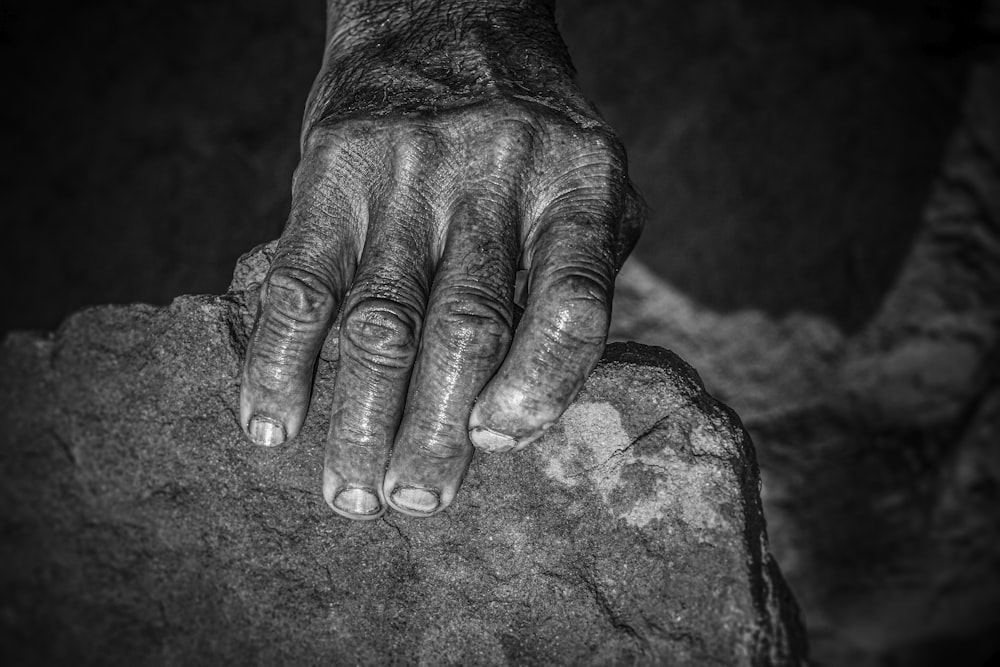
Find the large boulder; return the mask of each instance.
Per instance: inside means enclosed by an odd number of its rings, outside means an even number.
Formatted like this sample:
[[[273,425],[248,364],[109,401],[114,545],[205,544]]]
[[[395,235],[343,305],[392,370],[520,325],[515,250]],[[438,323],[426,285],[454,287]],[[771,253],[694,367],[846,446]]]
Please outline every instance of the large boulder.
[[[637,345],[613,345],[563,419],[534,447],[519,455],[477,456],[458,499],[442,516],[419,520],[392,513],[373,523],[344,521],[326,507],[320,494],[322,446],[337,363],[335,339],[322,352],[311,414],[302,435],[283,449],[255,448],[243,438],[237,423],[238,371],[268,247],[242,261],[229,295],[181,297],[166,309],[140,305],[100,307],[75,314],[53,335],[14,334],[5,339],[0,358],[0,534],[3,650],[28,663],[453,664],[566,664],[801,665],[806,650],[794,603],[768,551],[753,448],[737,416],[706,393],[695,372],[671,352]]]

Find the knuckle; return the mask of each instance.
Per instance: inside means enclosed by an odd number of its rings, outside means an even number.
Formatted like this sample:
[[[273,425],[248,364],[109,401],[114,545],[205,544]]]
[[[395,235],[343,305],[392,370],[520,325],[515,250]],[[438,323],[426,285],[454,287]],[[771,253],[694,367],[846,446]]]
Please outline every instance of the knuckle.
[[[512,338],[512,327],[511,314],[499,303],[493,300],[469,295],[454,295],[443,300],[439,325],[442,336],[465,349],[472,347],[481,347],[485,354],[492,356],[497,349],[507,349]]]
[[[372,129],[364,124],[351,121],[343,121],[333,124],[319,124],[308,129],[303,135],[302,141],[301,158],[296,170],[293,185],[321,183],[332,190],[356,191],[350,184],[354,182],[367,183],[385,159]]]
[[[331,151],[335,150],[335,147],[341,144],[339,133],[333,131],[328,127],[324,125],[314,125],[305,130],[302,135],[302,153],[306,155],[324,155]]]
[[[336,163],[355,140],[354,135],[348,128],[341,126],[331,127],[324,125],[320,125],[311,128],[304,133],[302,145],[303,163],[314,162],[324,164]]]
[[[599,305],[603,308],[607,302],[612,285],[610,275],[596,266],[585,265],[574,267],[565,267],[554,270],[550,278],[552,285],[551,289],[556,299],[572,301],[578,301],[584,304]]]
[[[415,312],[399,303],[383,299],[365,299],[354,306],[344,318],[343,327],[344,338],[357,351],[375,363],[390,363],[395,362],[407,364],[411,362],[416,352],[419,326],[419,319]]]
[[[558,272],[554,275],[548,291],[551,296],[551,301],[558,312],[549,318],[551,330],[555,338],[572,343],[592,343],[605,340],[610,320],[610,299],[611,281],[606,275],[597,270],[589,268],[577,268]]]
[[[406,124],[392,129],[392,136],[386,139],[393,148],[393,161],[398,179],[419,178],[420,175],[436,170],[444,160],[447,152],[446,143],[441,133],[434,127],[412,124]]]
[[[552,142],[552,156],[562,168],[558,171],[562,174],[560,191],[588,191],[599,197],[621,199],[627,186],[627,161],[624,146],[616,134],[604,126],[581,131],[575,127],[571,134],[559,131]]]
[[[531,117],[521,113],[511,113],[496,118],[487,129],[495,137],[499,137],[509,141],[521,141],[534,139],[539,134],[537,124]]]
[[[303,269],[291,267],[277,267],[271,271],[267,281],[265,296],[266,304],[286,316],[298,322],[310,324],[327,322],[333,314],[335,298],[329,286],[317,273]]]
[[[576,313],[571,325],[569,320],[556,320],[552,323],[549,335],[553,342],[553,349],[565,355],[562,359],[574,359],[586,350],[600,346],[606,342],[609,320],[602,311],[592,309]]]
[[[519,144],[532,141],[540,134],[540,124],[537,116],[518,104],[504,104],[488,108],[482,113],[482,117],[476,125],[477,129],[494,143],[501,145]]]
[[[624,146],[618,135],[606,128],[591,130],[586,136],[588,144],[596,157],[603,162],[616,169],[622,169],[625,162],[625,151]]]
[[[322,119],[310,125],[302,134],[302,146],[304,154],[329,155],[337,155],[346,147],[363,141],[371,135],[373,130],[369,124],[352,120],[335,120]]]

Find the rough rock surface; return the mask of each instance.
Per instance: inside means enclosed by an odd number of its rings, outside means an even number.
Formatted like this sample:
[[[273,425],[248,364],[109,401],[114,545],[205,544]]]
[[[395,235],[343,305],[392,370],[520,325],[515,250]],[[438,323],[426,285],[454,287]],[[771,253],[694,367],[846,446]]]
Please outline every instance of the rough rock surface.
[[[319,493],[321,450],[336,361],[334,344],[323,352],[312,411],[303,434],[287,447],[274,450],[252,447],[237,427],[238,368],[254,293],[267,261],[266,249],[242,262],[229,295],[180,297],[169,307],[102,307],[75,314],[53,336],[10,335],[0,353],[0,554],[1,646],[19,662],[94,664],[142,663],[337,664],[609,664],[778,665],[802,663],[805,650],[795,604],[768,552],[753,449],[736,415],[706,394],[695,372],[669,351],[635,345],[614,345],[562,421],[522,456],[476,457],[460,496],[446,514],[422,521],[392,514],[374,523],[345,522],[327,509]]]

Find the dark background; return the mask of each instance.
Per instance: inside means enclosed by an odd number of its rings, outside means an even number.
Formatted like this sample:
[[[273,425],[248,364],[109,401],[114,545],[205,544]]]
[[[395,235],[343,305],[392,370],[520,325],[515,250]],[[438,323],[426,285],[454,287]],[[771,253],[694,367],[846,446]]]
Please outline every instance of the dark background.
[[[913,239],[930,183],[955,120],[975,32],[978,2],[705,1],[697,2],[563,0],[559,17],[583,85],[626,141],[635,180],[651,205],[650,225],[636,255],[685,293],[719,311],[753,308],[775,315],[804,311],[828,317],[849,333],[862,327],[880,303]],[[240,253],[279,235],[288,207],[290,177],[298,156],[297,139],[305,96],[319,65],[323,39],[323,3],[274,1],[174,3],[141,0],[127,3],[3,3],[0,26],[4,68],[2,206],[5,251],[0,328],[54,328],[68,312],[88,304],[141,301],[165,303],[177,294],[221,292]]]

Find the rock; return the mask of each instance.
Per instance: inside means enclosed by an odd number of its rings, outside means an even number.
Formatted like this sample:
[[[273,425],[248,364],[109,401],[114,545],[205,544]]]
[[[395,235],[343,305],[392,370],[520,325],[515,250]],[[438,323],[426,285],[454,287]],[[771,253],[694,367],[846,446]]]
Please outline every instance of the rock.
[[[613,345],[565,416],[534,448],[515,456],[476,457],[458,500],[445,514],[423,521],[393,514],[371,524],[341,520],[326,507],[320,495],[322,441],[337,362],[335,344],[322,352],[313,407],[302,436],[282,449],[256,448],[243,439],[237,424],[238,372],[255,291],[266,263],[267,248],[242,262],[229,295],[180,297],[165,309],[139,305],[98,307],[74,315],[53,335],[10,334],[0,353],[0,530],[3,651],[20,663],[461,664],[592,664],[795,665],[804,662],[805,647],[796,607],[767,549],[753,448],[735,414],[706,394],[696,374],[673,353],[638,345]]]

